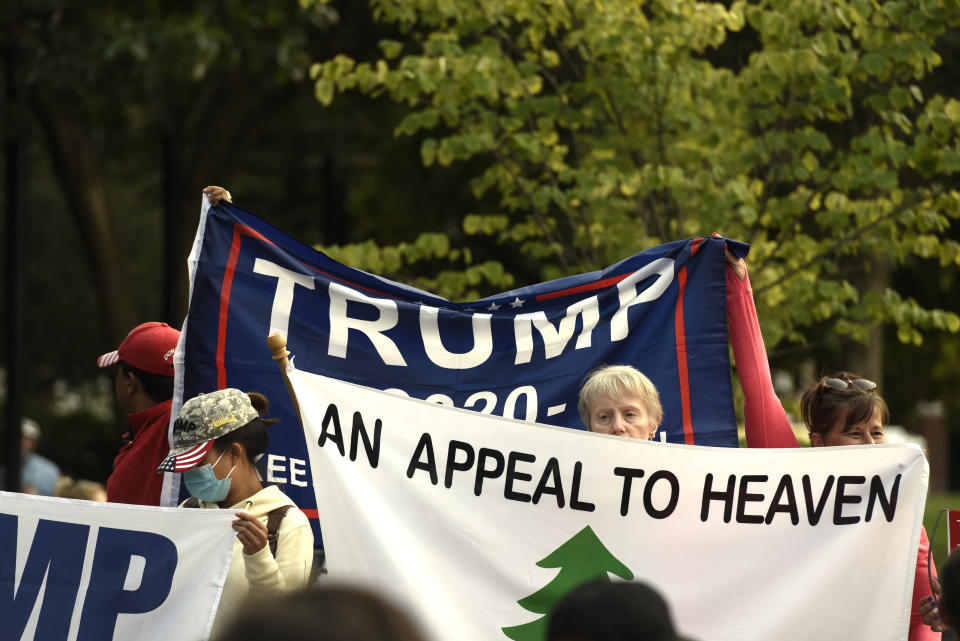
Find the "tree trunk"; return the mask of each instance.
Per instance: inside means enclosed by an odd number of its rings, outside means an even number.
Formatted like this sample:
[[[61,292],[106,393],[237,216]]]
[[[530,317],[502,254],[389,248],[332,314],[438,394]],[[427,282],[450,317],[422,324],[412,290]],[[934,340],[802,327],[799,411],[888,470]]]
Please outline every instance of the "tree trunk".
[[[282,104],[293,96],[297,87],[290,83],[265,94],[255,94],[243,91],[242,79],[232,83],[229,78],[221,77],[215,94],[233,96],[230,101],[197,99],[192,112],[179,120],[168,117],[159,117],[163,152],[164,248],[164,319],[173,326],[180,327],[186,315],[189,293],[187,261],[198,227],[202,187],[214,184],[226,187],[237,195],[242,187],[228,185],[233,174],[231,163],[236,150],[254,138],[257,130]]]
[[[187,205],[184,192],[186,179],[183,164],[182,142],[177,132],[168,130],[161,134],[162,144],[162,174],[164,215],[163,226],[163,320],[175,327],[180,327],[184,319],[187,297],[187,280],[186,259],[190,249],[184,245],[188,229],[192,227],[187,224]],[[199,189],[193,190],[195,203],[200,203]]]
[[[875,324],[869,327],[869,338],[866,344],[853,341],[850,347],[845,369],[878,383],[882,390],[884,366],[884,327],[880,324]],[[858,290],[862,296],[869,292],[874,292],[881,296],[889,285],[893,266],[887,257],[872,257],[866,264],[864,271],[851,278],[851,282]]]
[[[102,345],[116,345],[135,322],[134,303],[126,273],[123,256],[118,245],[108,205],[105,180],[101,164],[94,151],[92,142],[86,137],[83,127],[73,122],[63,113],[51,109],[36,94],[32,98],[33,110],[39,122],[55,174],[63,192],[65,201],[78,227],[98,296],[102,319]]]
[[[5,345],[6,389],[4,449],[5,479],[0,479],[7,491],[21,492],[22,439],[20,426],[22,419],[25,384],[20,373],[24,371],[24,356],[25,244],[27,217],[27,185],[28,179],[26,111],[20,69],[20,48],[14,44],[4,54],[4,69],[7,83],[4,100],[8,121],[4,136],[6,208],[5,244],[6,290],[4,294],[6,325]]]

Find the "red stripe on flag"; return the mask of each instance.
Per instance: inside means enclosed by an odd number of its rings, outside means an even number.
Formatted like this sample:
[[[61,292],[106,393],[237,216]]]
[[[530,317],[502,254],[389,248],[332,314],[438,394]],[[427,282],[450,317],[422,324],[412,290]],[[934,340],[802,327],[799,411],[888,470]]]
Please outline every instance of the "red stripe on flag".
[[[266,237],[261,234],[249,226],[238,223],[234,223],[235,229],[239,229],[240,233],[245,235],[268,243],[275,246],[277,245],[271,241]]]
[[[331,280],[346,284],[354,288],[388,298],[399,300],[399,297],[394,295],[357,284],[335,276],[329,273],[319,269],[307,263],[298,260],[299,263],[321,275],[325,276]]]
[[[312,270],[333,280],[349,285],[354,288],[370,292],[382,296],[390,298],[397,298],[396,296],[370,288],[362,286],[334,276],[303,261],[297,260],[298,263]],[[276,247],[275,243],[250,227],[239,223],[235,223],[235,230],[239,229],[240,233],[265,242]]]
[[[300,509],[308,518],[314,519],[318,519],[318,509]]]
[[[687,356],[684,320],[684,296],[687,277],[685,265],[678,273],[679,292],[675,312],[675,329],[679,382],[682,412],[682,420],[684,435],[684,442],[689,445],[694,445],[694,436],[692,424]]]
[[[239,256],[242,237],[247,236],[267,243],[276,247],[274,242],[250,227],[241,223],[234,223],[231,246],[221,288],[216,358],[217,378],[217,389],[224,389],[227,385],[227,376],[225,364],[226,338],[226,332],[232,284]],[[389,294],[355,284],[327,273],[307,263],[298,260],[296,261],[308,268],[333,280],[344,283],[352,287],[390,298],[397,298]]]
[[[618,283],[631,274],[629,273],[622,275],[608,278],[583,285],[538,295],[536,298],[537,301],[549,300],[575,294],[604,288]],[[691,256],[695,255],[699,249],[701,244],[706,239],[702,238],[694,238],[691,243]]]
[[[626,278],[630,273],[625,274],[566,289],[539,295],[536,298],[537,301],[549,300],[567,296],[588,291],[592,291],[614,285]]]
[[[216,359],[217,375],[217,389],[226,389],[226,371],[225,364],[226,334],[231,288],[240,251],[241,237],[239,226],[235,224],[231,246],[221,288]]]

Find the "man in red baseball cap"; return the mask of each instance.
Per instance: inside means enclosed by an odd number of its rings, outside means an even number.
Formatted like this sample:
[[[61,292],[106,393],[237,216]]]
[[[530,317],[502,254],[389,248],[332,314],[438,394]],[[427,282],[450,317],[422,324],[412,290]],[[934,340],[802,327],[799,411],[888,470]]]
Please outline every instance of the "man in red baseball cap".
[[[163,499],[165,481],[169,486],[168,475],[159,475],[154,472],[169,451],[168,432],[172,402],[174,377],[174,356],[180,335],[180,331],[162,322],[148,322],[133,328],[115,351],[101,355],[97,360],[98,367],[104,368],[116,365],[114,377],[116,399],[128,416],[129,432],[123,436],[127,441],[114,460],[114,469],[107,483],[107,501],[146,505],[168,505],[177,498],[173,486],[167,488],[171,495],[169,502]]]

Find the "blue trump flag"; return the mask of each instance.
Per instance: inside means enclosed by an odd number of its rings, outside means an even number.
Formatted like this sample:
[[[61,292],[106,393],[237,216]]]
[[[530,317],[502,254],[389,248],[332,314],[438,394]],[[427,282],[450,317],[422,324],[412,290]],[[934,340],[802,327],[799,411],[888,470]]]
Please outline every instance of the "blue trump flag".
[[[283,332],[298,369],[429,401],[519,419],[585,429],[577,410],[578,389],[586,373],[602,364],[630,363],[650,377],[659,392],[665,413],[659,434],[669,442],[734,447],[738,444],[732,400],[726,317],[724,241],[738,254],[745,255],[748,246],[719,238],[698,238],[668,243],[646,250],[605,269],[517,289],[469,303],[454,303],[429,293],[342,265],[230,203],[211,208],[205,205],[190,262],[191,298],[178,357],[176,408],[195,395],[226,387],[264,393],[271,402],[271,414],[282,421],[270,430],[270,446],[263,467],[266,483],[277,483],[311,517],[317,516],[305,441],[282,378],[264,339],[273,332]]]

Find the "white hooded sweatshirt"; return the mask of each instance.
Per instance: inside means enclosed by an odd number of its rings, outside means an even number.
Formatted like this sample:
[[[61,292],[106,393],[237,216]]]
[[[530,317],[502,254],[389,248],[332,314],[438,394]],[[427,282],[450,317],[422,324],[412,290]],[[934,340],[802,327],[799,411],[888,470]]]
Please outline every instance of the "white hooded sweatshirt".
[[[242,543],[235,538],[230,565],[210,637],[214,638],[248,596],[255,598],[303,588],[307,585],[313,559],[313,534],[308,518],[292,501],[275,486],[268,486],[247,499],[229,508],[221,508],[215,503],[210,504],[200,501],[200,507],[206,509],[229,509],[236,512],[245,509],[266,525],[270,511],[286,505],[291,506],[285,514],[278,528],[276,558],[271,553],[269,544],[251,556],[244,553]]]

